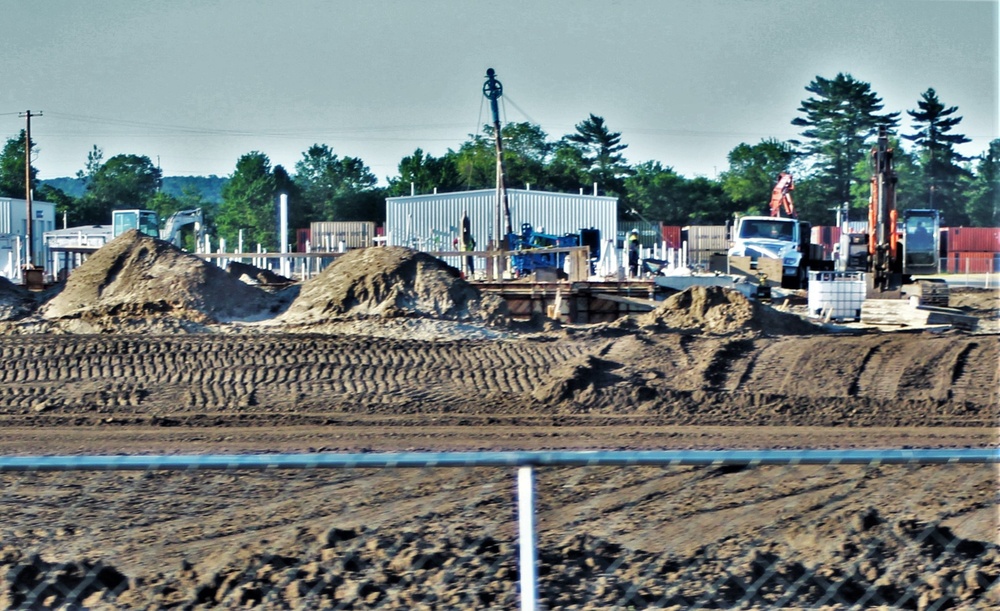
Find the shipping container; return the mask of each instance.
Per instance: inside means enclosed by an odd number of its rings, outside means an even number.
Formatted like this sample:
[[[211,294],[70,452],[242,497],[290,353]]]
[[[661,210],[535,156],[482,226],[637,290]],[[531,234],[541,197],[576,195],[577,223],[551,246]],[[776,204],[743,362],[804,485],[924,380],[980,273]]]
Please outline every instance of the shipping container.
[[[967,273],[973,274],[992,273],[1000,272],[1000,253],[966,252],[949,252],[943,262],[944,271],[950,273],[962,274]]]
[[[727,252],[730,246],[729,227],[724,225],[716,226],[686,226],[682,228],[682,241],[687,241],[688,253],[701,251],[721,253]]]
[[[307,228],[300,228],[296,230],[296,238],[297,252],[306,252],[307,248],[307,244],[311,245],[311,231]]]
[[[978,252],[995,253],[1000,252],[1000,228],[952,227],[947,228],[948,236],[948,252]]]
[[[662,233],[662,239],[666,244],[667,248],[680,248],[681,244],[681,240],[682,230],[681,226],[667,226],[665,225],[661,227]]]
[[[811,244],[822,245],[822,258],[828,260],[833,258],[834,248],[839,244],[841,233],[841,228],[834,226],[815,226],[811,228]]]
[[[496,189],[463,192],[386,198],[386,234],[388,244],[405,246],[424,251],[444,251],[456,249],[463,215],[468,214],[472,236],[479,250],[488,250],[495,235],[497,204]],[[597,229],[603,246],[618,236],[617,198],[515,189],[508,189],[507,196],[513,233],[521,233],[522,224],[529,224],[538,233],[560,236],[571,234],[579,235],[583,230]],[[591,257],[599,257],[600,253],[591,253]]]
[[[313,252],[336,252],[340,250],[342,244],[344,249],[366,248],[374,245],[375,229],[375,223],[368,221],[361,221],[353,222],[349,221],[333,222],[328,221],[324,222],[312,222],[310,228],[310,247]]]

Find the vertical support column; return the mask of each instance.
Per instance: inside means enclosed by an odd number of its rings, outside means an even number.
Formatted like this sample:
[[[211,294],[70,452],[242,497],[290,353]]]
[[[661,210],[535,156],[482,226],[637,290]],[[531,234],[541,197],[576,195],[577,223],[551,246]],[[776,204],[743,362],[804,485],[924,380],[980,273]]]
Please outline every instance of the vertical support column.
[[[520,610],[525,611],[534,611],[537,607],[536,535],[535,530],[534,495],[534,475],[532,466],[521,466],[518,471],[518,513],[520,554],[519,569],[521,596]]]
[[[279,222],[279,251],[282,255],[288,255],[288,243],[287,239],[288,231],[288,195],[283,193],[280,195]],[[280,257],[280,274],[285,277],[290,277],[289,262],[286,256]]]

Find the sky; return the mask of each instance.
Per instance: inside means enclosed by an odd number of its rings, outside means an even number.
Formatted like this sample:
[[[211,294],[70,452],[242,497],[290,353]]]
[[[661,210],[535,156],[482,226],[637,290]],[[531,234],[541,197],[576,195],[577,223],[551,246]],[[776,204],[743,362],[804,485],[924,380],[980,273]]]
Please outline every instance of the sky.
[[[537,123],[553,142],[593,113],[621,136],[629,164],[656,161],[688,177],[714,177],[728,168],[727,155],[738,144],[797,138],[800,132],[792,123],[813,79],[845,73],[870,85],[889,111],[903,112],[902,133],[913,133],[907,115],[930,87],[964,119],[955,130],[973,140],[957,150],[971,156],[982,154],[998,133],[998,0],[281,0],[146,0],[0,0],[0,139],[17,137],[30,109],[34,164],[41,180],[77,174],[95,144],[107,158],[122,153],[148,156],[166,176],[231,175],[240,156],[258,150],[291,172],[311,144],[327,144],[337,155],[361,158],[383,185],[398,172],[399,161],[419,148],[436,157],[455,149],[492,120],[482,90],[487,68],[493,68],[502,84],[501,121]]]

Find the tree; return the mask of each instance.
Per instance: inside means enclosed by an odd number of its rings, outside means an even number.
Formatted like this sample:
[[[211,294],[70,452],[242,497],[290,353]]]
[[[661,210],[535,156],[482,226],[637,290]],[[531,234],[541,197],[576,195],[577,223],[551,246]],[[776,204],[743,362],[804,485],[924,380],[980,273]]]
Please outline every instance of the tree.
[[[305,211],[309,211],[310,218],[326,221],[363,220],[377,220],[380,216],[378,210],[371,210],[372,194],[381,192],[376,189],[377,179],[361,159],[352,157],[339,157],[326,145],[315,144],[308,149],[296,165],[295,184],[300,189]]]
[[[418,147],[412,155],[403,158],[398,165],[398,177],[388,179],[387,196],[406,196],[413,192],[421,194],[431,193],[436,189],[443,192],[457,191],[463,187],[453,151],[443,157],[435,157],[426,153]]]
[[[103,150],[94,144],[92,148],[88,153],[84,169],[77,172],[76,177],[83,181],[84,190],[92,181],[97,172],[103,164]]]
[[[604,119],[591,113],[588,118],[576,125],[576,133],[564,136],[564,141],[579,150],[587,166],[589,176],[605,193],[621,194],[624,190],[623,179],[630,174],[631,170],[626,163],[621,153],[629,146],[621,143],[621,132],[610,132]]]
[[[660,221],[669,225],[678,225],[685,224],[689,218],[691,211],[686,207],[687,203],[683,193],[683,184],[686,180],[669,167],[664,167],[657,161],[649,161],[635,167],[633,174],[625,180],[625,191],[632,206],[624,212],[635,212],[641,217]]]
[[[779,174],[789,170],[795,158],[795,152],[789,144],[773,139],[767,139],[754,146],[742,142],[728,154],[729,169],[721,174],[720,181],[724,193],[741,211],[758,214],[767,214],[771,194]]]
[[[968,201],[966,213],[972,226],[988,227],[995,227],[1000,226],[1000,139],[995,139],[990,142],[988,150],[979,158],[975,176],[967,191]]]
[[[519,123],[508,123],[502,130],[505,171],[507,178],[507,186],[514,188],[520,188],[530,184],[542,189],[545,178],[545,164],[553,146],[547,139],[547,135],[538,125],[525,122]],[[492,127],[489,133],[492,138]]]
[[[89,176],[85,194],[80,200],[76,222],[84,224],[110,224],[112,209],[135,209],[148,208],[148,203],[158,192],[162,178],[161,172],[148,157],[129,154],[115,155],[99,166],[100,152],[96,147],[88,157],[88,168]]]
[[[506,185],[511,188],[522,188],[529,184],[545,189],[545,163],[552,146],[543,130],[538,125],[522,122],[505,124],[501,129],[505,178]],[[497,161],[494,129],[492,125],[485,125],[481,134],[471,134],[456,153],[449,152],[465,188],[472,189],[494,188],[496,184]]]
[[[483,134],[469,134],[469,139],[465,141],[453,155],[455,164],[459,175],[466,189],[486,189],[495,187],[497,166],[495,146],[494,140]],[[492,132],[492,128],[487,126],[486,130]]]
[[[25,148],[26,132],[22,129],[17,137],[8,139],[0,155],[0,196],[24,199],[27,193],[25,183],[25,169],[26,161]],[[32,165],[30,169],[32,185],[34,185],[38,170]],[[30,145],[34,147],[34,140]]]
[[[35,200],[53,203],[56,207],[56,225],[59,226],[61,219],[66,219],[67,227],[69,224],[70,213],[76,209],[77,199],[69,195],[62,190],[53,186],[45,184],[41,184],[36,190]]]
[[[882,101],[870,88],[870,84],[853,79],[851,75],[839,73],[834,79],[827,79],[817,76],[805,89],[816,96],[803,101],[799,109],[804,116],[793,119],[791,124],[805,128],[801,135],[808,140],[802,145],[802,152],[811,162],[811,171],[817,182],[815,186],[816,208],[834,208],[850,200],[852,182],[856,166],[868,153],[868,143],[881,125],[892,130],[898,123],[898,113],[879,114],[883,107]]]
[[[960,180],[970,177],[970,173],[959,164],[970,159],[955,152],[954,147],[971,141],[963,135],[949,132],[962,121],[962,117],[954,116],[958,106],[947,107],[940,101],[934,89],[930,88],[923,93],[917,109],[906,111],[918,129],[914,134],[905,134],[901,137],[915,143],[918,148],[921,165],[920,187],[924,195],[924,207],[939,209],[950,222],[960,223],[967,220],[959,186]]]
[[[278,243],[277,234],[277,215],[278,193],[277,182],[268,157],[260,152],[254,151],[239,157],[234,172],[222,190],[222,199],[217,220],[219,236],[231,244],[237,244],[240,232],[242,229],[244,250],[249,250],[256,244],[261,244],[266,250],[274,251]]]
[[[563,140],[555,144],[549,161],[545,169],[545,180],[540,188],[558,192],[577,192],[580,188],[588,186],[590,180],[588,164],[581,149]]]
[[[671,168],[662,166],[660,162],[650,161],[636,166],[633,174],[623,181],[631,207],[624,212],[635,211],[641,217],[660,221],[670,225],[683,225],[691,223],[706,224],[722,224],[731,219],[736,209],[718,182],[702,177],[689,180],[678,174]]]

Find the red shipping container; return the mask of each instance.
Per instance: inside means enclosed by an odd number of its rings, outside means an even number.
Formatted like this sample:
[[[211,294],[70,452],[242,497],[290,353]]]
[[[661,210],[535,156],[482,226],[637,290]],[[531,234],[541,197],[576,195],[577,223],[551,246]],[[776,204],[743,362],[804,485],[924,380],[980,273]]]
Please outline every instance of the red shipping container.
[[[681,248],[681,226],[668,226],[664,225],[662,228],[662,238],[666,243],[667,248]]]
[[[993,273],[1000,271],[1000,253],[968,252],[949,252],[945,260],[945,271],[958,274],[968,273],[972,274]]]
[[[306,242],[311,240],[311,230],[308,228],[300,228],[296,230],[296,234],[297,252],[306,252]]]
[[[839,243],[842,228],[834,226],[815,226],[811,228],[811,243],[818,244],[823,246],[823,255],[825,259],[831,259],[834,248]]]
[[[1000,228],[953,227],[949,227],[948,232],[948,237],[947,241],[948,251],[957,253],[976,252],[993,253],[1000,252]]]

